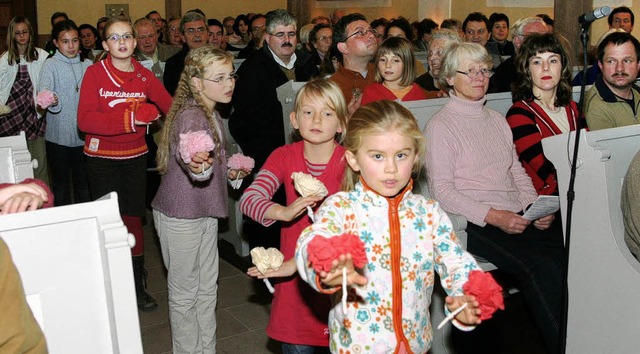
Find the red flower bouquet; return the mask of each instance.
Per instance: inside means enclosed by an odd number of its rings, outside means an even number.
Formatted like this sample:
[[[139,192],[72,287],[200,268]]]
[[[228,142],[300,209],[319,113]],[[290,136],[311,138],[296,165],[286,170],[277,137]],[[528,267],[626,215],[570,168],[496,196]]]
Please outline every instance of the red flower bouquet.
[[[320,236],[314,237],[308,246],[308,254],[309,260],[316,272],[327,272],[331,270],[331,263],[342,254],[351,254],[353,261],[354,267],[358,268],[362,268],[368,263],[363,241],[356,235],[346,233],[335,237],[328,238]]]
[[[464,284],[463,289],[466,295],[471,295],[475,296],[480,305],[481,312],[480,319],[485,320],[490,319],[495,311],[498,309],[504,310],[504,302],[502,294],[502,288],[493,278],[489,272],[484,272],[480,270],[474,270],[469,273],[469,278],[468,282]]]
[[[159,115],[159,111],[157,107],[153,104],[143,103],[138,105],[134,115],[135,120],[145,123],[149,123],[157,119]]]

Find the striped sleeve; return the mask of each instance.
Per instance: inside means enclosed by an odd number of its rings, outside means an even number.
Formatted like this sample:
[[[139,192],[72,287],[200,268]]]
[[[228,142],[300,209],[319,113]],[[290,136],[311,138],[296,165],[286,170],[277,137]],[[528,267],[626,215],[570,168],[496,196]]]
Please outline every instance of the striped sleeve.
[[[270,201],[277,190],[282,183],[278,177],[269,170],[262,169],[257,175],[252,183],[244,192],[240,200],[240,208],[241,212],[257,222],[265,226],[269,226],[275,222],[275,220],[265,219],[265,214],[269,208],[277,204],[277,203]]]
[[[507,121],[511,129],[515,146],[520,161],[531,170],[529,174],[536,189],[540,194],[545,187],[554,186],[553,190],[555,190],[555,171],[553,165],[545,158],[542,143],[542,135],[536,123],[533,112],[519,105],[516,104],[511,107],[507,113]]]

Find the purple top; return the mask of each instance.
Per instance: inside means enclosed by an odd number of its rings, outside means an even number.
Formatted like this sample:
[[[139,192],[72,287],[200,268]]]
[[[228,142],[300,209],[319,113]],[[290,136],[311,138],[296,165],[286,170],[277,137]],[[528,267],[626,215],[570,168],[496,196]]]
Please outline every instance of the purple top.
[[[205,217],[223,218],[228,216],[227,177],[227,162],[224,150],[222,148],[220,158],[213,156],[212,174],[209,179],[202,181],[196,180],[182,160],[179,153],[179,134],[203,130],[213,137],[214,131],[210,126],[205,113],[191,98],[177,113],[170,139],[170,157],[168,162],[167,171],[163,176],[158,191],[152,203],[153,209],[157,210],[170,217],[177,218],[191,219]],[[224,127],[219,114],[215,111],[215,116],[219,127]],[[224,135],[220,139],[224,147]]]

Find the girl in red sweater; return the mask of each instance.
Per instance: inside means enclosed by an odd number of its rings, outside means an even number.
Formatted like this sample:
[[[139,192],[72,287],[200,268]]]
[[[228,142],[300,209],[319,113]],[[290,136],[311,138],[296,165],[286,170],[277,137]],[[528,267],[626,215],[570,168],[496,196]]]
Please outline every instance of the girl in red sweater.
[[[82,83],[78,108],[78,128],[86,134],[84,148],[92,198],[99,198],[112,191],[117,192],[121,215],[124,223],[136,239],[136,245],[132,250],[134,274],[138,307],[141,311],[150,311],[157,308],[157,302],[144,290],[144,251],[142,219],[146,212],[145,200],[146,196],[146,154],[148,150],[145,141],[146,125],[159,118],[158,107],[164,114],[170,109],[171,97],[154,74],[131,58],[136,47],[136,33],[128,18],[120,16],[110,18],[104,30],[105,38],[101,44],[108,56],[87,69]],[[154,106],[146,102],[152,101]]]
[[[337,85],[327,80],[312,80],[300,89],[296,97],[294,109],[290,116],[291,123],[302,140],[275,150],[269,157],[251,185],[245,191],[241,199],[240,206],[242,212],[267,227],[278,220],[283,221],[280,244],[282,252],[286,261],[278,271],[261,275],[254,266],[247,274],[258,277],[285,277],[275,284],[275,290],[267,333],[271,338],[283,342],[283,353],[311,352],[317,346],[317,352],[328,352],[329,338],[327,320],[331,304],[328,296],[316,293],[297,276],[294,256],[296,243],[302,230],[311,223],[306,211],[307,206],[316,207],[324,197],[300,197],[294,187],[292,172],[301,172],[310,174],[321,181],[327,189],[329,195],[339,191],[345,169],[344,150],[336,141],[346,126],[347,111],[343,96]],[[276,191],[283,183],[288,204],[284,206],[270,201]]]
[[[371,84],[366,87],[363,92],[362,105],[372,102],[385,99],[390,100],[410,101],[423,99],[437,97],[435,94],[430,96],[424,89],[414,82],[416,77],[415,70],[415,56],[413,52],[412,45],[407,39],[400,37],[389,37],[379,47],[374,60],[377,66],[375,77],[376,83]]]

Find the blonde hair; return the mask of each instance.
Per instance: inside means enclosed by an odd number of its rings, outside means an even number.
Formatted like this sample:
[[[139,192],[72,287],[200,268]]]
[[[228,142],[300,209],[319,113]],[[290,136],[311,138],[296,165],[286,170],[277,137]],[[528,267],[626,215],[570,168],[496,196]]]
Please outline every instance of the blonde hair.
[[[184,66],[173,100],[171,107],[168,113],[161,133],[157,155],[157,164],[159,173],[162,174],[166,173],[170,156],[170,148],[172,136],[172,131],[179,112],[189,99],[194,99],[199,107],[206,113],[209,124],[213,133],[213,140],[215,145],[214,156],[221,160],[220,154],[222,142],[221,138],[224,130],[219,125],[214,110],[210,110],[205,103],[199,91],[192,84],[192,78],[203,78],[206,69],[215,63],[219,63],[224,64],[232,62],[233,56],[227,52],[208,45],[200,48],[191,50],[185,59]]]
[[[23,16],[17,16],[12,18],[8,26],[6,38],[8,61],[9,65],[20,64],[20,55],[17,43],[15,39],[15,34],[17,25],[24,23],[27,27],[29,34],[29,39],[26,50],[24,54],[24,59],[28,62],[33,62],[39,58],[39,54],[36,48],[34,32],[32,25],[28,18]]]
[[[485,64],[490,70],[493,66],[493,62],[485,47],[479,44],[470,42],[462,42],[458,43],[452,43],[446,47],[446,49],[442,59],[441,69],[438,78],[438,84],[443,88],[448,90],[454,88],[446,80],[452,78],[457,74],[458,68],[462,60],[467,59],[471,62]]]
[[[309,81],[297,92],[294,104],[294,111],[299,118],[302,114],[303,101],[308,100],[315,100],[323,103],[335,112],[340,126],[343,128],[343,133],[336,133],[336,140],[340,143],[347,125],[346,118],[348,114],[347,106],[343,95],[339,87],[333,82],[326,79],[314,79]],[[302,140],[298,130],[295,128],[292,134],[294,142]]]
[[[364,138],[369,135],[385,134],[394,131],[413,140],[415,151],[417,158],[413,167],[413,174],[414,178],[418,176],[425,153],[425,139],[421,130],[418,126],[416,119],[408,109],[395,101],[385,100],[381,100],[370,103],[359,108],[349,119],[347,127],[347,133],[343,142],[343,145],[345,149],[355,155],[362,146]],[[352,190],[359,179],[359,173],[348,167],[343,180],[342,189],[346,191]]]

